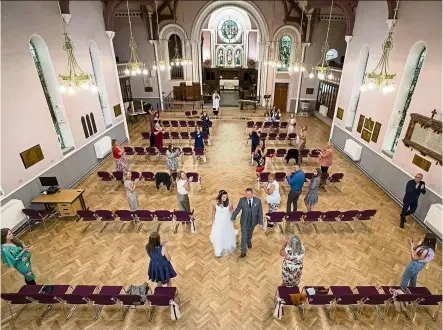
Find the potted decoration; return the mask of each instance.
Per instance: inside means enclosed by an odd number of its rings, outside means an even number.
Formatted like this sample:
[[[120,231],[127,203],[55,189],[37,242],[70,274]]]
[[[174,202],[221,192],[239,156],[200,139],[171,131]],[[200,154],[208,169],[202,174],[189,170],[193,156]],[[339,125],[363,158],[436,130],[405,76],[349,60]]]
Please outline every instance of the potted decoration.
[[[211,67],[211,63],[210,59],[206,59],[203,63],[205,67]]]
[[[248,61],[248,68],[255,68],[255,64],[256,64],[255,60],[251,59]]]

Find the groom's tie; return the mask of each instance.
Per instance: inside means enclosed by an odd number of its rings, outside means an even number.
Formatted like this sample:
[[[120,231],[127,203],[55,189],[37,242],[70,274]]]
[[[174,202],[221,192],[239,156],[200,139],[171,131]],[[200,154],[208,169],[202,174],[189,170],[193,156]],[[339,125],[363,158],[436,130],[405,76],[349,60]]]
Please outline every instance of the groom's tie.
[[[249,208],[253,207],[252,206],[252,200],[250,199],[249,198],[248,203]]]

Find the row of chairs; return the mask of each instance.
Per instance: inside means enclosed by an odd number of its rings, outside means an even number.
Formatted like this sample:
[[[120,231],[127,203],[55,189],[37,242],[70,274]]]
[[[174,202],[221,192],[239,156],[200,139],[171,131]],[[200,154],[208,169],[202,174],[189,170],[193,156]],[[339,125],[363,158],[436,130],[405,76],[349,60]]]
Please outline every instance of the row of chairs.
[[[191,144],[191,140],[196,138],[195,137],[196,132],[190,132],[192,133],[184,132],[171,132],[171,133],[164,131],[163,134],[163,141],[165,142],[174,143],[178,143],[182,144],[185,143]],[[149,132],[141,132],[142,140],[149,144],[150,141],[150,137],[151,133]],[[210,135],[206,133],[202,133],[204,143],[208,145],[211,145],[211,140]]]
[[[268,131],[273,130],[284,130],[288,128],[289,123],[285,121],[280,122],[276,122],[264,121],[266,122],[258,121],[256,122],[252,121],[248,121],[246,124],[246,133],[256,127],[260,129],[264,129]]]
[[[342,181],[344,177],[344,173],[334,173],[330,175],[327,173],[321,173],[321,179],[325,186],[334,186],[337,190],[341,191]],[[268,182],[269,176],[272,172],[263,172],[259,174],[257,182],[257,189],[259,190],[262,183]],[[286,173],[284,172],[275,172],[274,175],[276,181],[282,184],[282,187],[287,186]],[[315,173],[305,172],[305,182],[312,179]]]
[[[408,287],[403,294],[396,294],[402,289],[398,286],[381,286],[379,289],[374,286],[356,286],[354,290],[347,286],[332,286],[328,288],[321,286],[306,286],[300,291],[299,287],[294,287],[278,286],[276,294],[276,309],[282,309],[283,306],[292,306],[294,305],[291,295],[297,296],[304,292],[306,295],[306,302],[298,304],[301,317],[303,321],[310,306],[322,306],[325,310],[328,318],[333,320],[337,306],[348,307],[355,320],[359,318],[365,306],[373,307],[381,319],[385,318],[395,301],[402,303],[406,306],[405,314],[408,319],[415,320],[417,308],[422,305],[434,321],[440,310],[442,301],[442,294],[433,294],[425,287]],[[436,312],[431,314],[427,307],[437,308]],[[384,311],[383,314],[379,308],[384,305]]]
[[[130,158],[136,157],[141,160],[165,159],[168,148],[164,147],[158,149],[153,147],[124,147],[124,151],[126,156]],[[174,150],[180,150],[181,163],[184,164],[184,157],[192,157],[194,164],[196,160],[201,159],[206,163],[207,159],[206,152],[204,148],[200,148],[182,147],[183,148],[174,147]]]
[[[275,144],[279,143],[286,144],[291,144],[295,143],[297,135],[296,133],[267,133],[263,133],[263,132],[259,134],[259,137],[261,141],[273,142]],[[248,144],[251,139],[251,134],[249,134],[247,141],[246,139],[246,144]]]
[[[156,182],[156,175],[160,174],[167,177],[170,176],[171,186],[174,187],[177,177],[177,173],[170,174],[165,172],[157,172],[157,173],[145,171],[141,172],[131,171],[131,181],[139,180],[146,183],[152,182]],[[98,177],[101,182],[108,185],[111,184],[117,184],[117,188],[124,179],[124,173],[121,171],[115,171],[111,173],[106,171],[100,171],[96,173]],[[194,183],[198,185],[199,190],[202,188],[201,177],[197,172],[187,172],[186,175],[188,179],[192,177],[192,181],[190,183]],[[148,188],[146,184],[145,189]]]
[[[203,124],[202,120],[193,121],[195,120],[159,120],[155,122],[157,122],[161,125],[163,129],[168,129],[172,132],[175,128],[176,131],[180,131],[180,130],[185,127],[187,132],[192,131],[194,131],[196,127],[202,128]],[[210,130],[212,133],[213,124],[210,120],[209,125]]]
[[[320,211],[310,211],[306,212],[298,211],[294,211],[289,213],[277,211],[279,212],[266,213],[265,222],[274,224],[279,226],[282,234],[285,234],[286,224],[295,224],[299,232],[302,232],[299,225],[301,223],[308,224],[308,223],[312,224],[317,234],[320,234],[316,224],[322,223],[330,226],[334,233],[337,233],[333,225],[335,223],[347,225],[354,233],[354,229],[350,226],[350,222],[357,222],[363,225],[364,228],[369,231],[372,230],[372,221],[377,211],[372,209],[373,210],[366,210],[358,211],[360,210],[340,211],[328,211],[324,212]],[[364,224],[365,221],[370,223],[369,227]]]
[[[126,289],[122,286],[104,286],[100,287],[96,285],[77,285],[74,289],[69,285],[55,285],[47,286],[52,288],[50,293],[43,293],[44,285],[25,285],[16,293],[1,293],[1,297],[8,305],[12,321],[14,322],[18,316],[29,304],[33,305],[38,320],[42,319],[45,315],[53,306],[60,305],[66,321],[70,319],[78,307],[83,306],[88,306],[92,319],[97,321],[104,306],[120,306],[121,320],[125,319],[126,315],[130,308],[144,307],[148,318],[151,321],[153,317],[155,307],[161,307],[174,308],[178,300],[177,287],[157,287],[152,291],[148,285],[144,296],[125,293]],[[18,305],[24,306],[17,312],[13,313],[13,306]],[[41,310],[44,305],[43,314]],[[70,306],[69,312],[66,310]],[[73,290],[68,293],[71,288]]]
[[[265,158],[270,158],[275,166],[275,160],[279,158],[283,162],[288,154],[293,154],[296,149],[292,148],[290,149],[280,148],[276,149],[272,148],[266,148]],[[300,149],[302,150],[297,150],[298,154],[298,158],[300,162],[307,161],[311,161],[317,163],[320,157],[321,149]]]
[[[179,211],[159,210],[155,211],[143,210],[132,211],[126,210],[118,210],[114,211],[108,210],[98,210],[94,211],[90,210],[78,210],[77,213],[78,219],[88,224],[83,231],[83,233],[88,229],[92,222],[100,222],[104,223],[100,233],[104,231],[109,224],[118,220],[122,225],[118,232],[121,233],[126,224],[130,223],[133,225],[136,232],[140,232],[145,223],[150,222],[155,222],[157,225],[157,231],[160,231],[161,224],[170,222],[174,234],[178,232],[178,227],[180,226],[183,232],[183,225],[190,224],[195,230],[195,226],[193,214],[186,211]]]

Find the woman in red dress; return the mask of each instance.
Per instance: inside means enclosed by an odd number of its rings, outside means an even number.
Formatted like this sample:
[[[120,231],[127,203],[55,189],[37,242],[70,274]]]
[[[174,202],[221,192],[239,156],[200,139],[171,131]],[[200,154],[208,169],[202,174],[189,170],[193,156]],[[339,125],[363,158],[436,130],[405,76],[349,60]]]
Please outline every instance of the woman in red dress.
[[[157,123],[155,126],[154,134],[155,136],[155,145],[157,149],[159,149],[163,147],[163,131],[160,125],[160,124]]]
[[[112,149],[113,157],[116,163],[116,171],[128,172],[129,168],[129,164],[128,160],[124,157],[124,148],[120,146],[119,145],[118,141],[114,138],[112,141]]]

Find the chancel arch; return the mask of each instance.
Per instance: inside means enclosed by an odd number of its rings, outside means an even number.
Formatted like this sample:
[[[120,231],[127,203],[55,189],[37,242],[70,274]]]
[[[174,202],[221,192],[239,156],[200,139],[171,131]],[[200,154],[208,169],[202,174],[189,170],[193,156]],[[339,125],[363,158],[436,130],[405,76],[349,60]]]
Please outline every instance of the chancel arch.
[[[426,54],[426,44],[419,40],[411,49],[408,56],[401,81],[399,85],[394,105],[389,124],[383,145],[383,152],[389,156],[393,156],[396,150],[397,145],[399,141],[411,101],[413,97],[415,89],[419,79],[421,69],[424,63]]]
[[[345,128],[351,131],[354,124],[355,119],[358,105],[361,93],[361,87],[363,83],[368,61],[369,57],[369,46],[365,45],[361,50],[357,67],[357,71],[356,71],[354,83],[350,100],[349,105],[349,109],[348,114],[346,119],[346,123]]]

